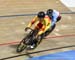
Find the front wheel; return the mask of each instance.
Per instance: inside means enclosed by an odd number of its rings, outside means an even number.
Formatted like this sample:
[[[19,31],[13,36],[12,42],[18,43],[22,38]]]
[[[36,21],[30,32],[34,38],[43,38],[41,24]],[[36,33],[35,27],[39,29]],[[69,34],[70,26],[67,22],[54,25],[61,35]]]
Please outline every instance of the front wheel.
[[[37,41],[37,45],[39,45],[41,43],[42,39],[42,35],[40,35],[39,37],[38,35]]]
[[[17,47],[17,52],[21,52],[28,46],[22,42],[24,41],[23,39]]]

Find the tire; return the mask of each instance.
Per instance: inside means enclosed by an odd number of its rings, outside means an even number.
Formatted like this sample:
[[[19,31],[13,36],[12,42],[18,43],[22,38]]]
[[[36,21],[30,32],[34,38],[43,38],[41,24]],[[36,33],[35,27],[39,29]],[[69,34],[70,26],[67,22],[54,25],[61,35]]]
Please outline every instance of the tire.
[[[38,39],[37,42],[38,40],[37,45],[39,45],[40,44],[42,40],[42,36],[38,36]]]
[[[18,43],[17,50],[15,50],[19,53],[23,51],[23,50],[27,48],[27,47],[30,43],[30,37],[32,33],[31,31],[27,36],[23,38],[23,39],[20,43],[19,45]]]
[[[23,43],[23,39],[17,47],[17,51],[18,53],[22,52],[26,47],[27,49],[27,45]]]
[[[36,31],[38,30],[33,30],[35,31],[31,31],[20,43],[17,47],[17,52],[21,52],[29,46],[27,45],[32,45],[33,43],[33,38],[36,34]],[[37,47],[37,44],[36,45]]]

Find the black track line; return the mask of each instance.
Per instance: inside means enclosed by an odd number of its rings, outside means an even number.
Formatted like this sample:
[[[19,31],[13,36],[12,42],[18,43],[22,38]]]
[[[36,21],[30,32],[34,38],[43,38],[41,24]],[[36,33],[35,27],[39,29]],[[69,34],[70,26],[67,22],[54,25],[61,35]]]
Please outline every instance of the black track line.
[[[0,60],[4,60],[14,58],[21,56],[28,55],[28,54],[32,54],[39,53],[47,51],[60,49],[66,48],[75,47],[75,45],[69,45],[71,46],[67,46],[55,48],[43,50],[38,51],[34,52],[31,52],[27,54],[28,53],[22,54],[17,55],[4,58],[1,58]]]

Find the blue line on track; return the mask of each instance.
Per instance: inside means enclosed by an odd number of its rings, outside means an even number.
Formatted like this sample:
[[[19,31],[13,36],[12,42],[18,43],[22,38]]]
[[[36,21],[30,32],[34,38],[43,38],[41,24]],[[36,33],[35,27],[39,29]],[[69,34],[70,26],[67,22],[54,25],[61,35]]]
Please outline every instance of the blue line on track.
[[[75,50],[71,50],[71,51],[60,52],[58,53],[50,54],[42,56],[34,57],[27,60],[75,60]]]

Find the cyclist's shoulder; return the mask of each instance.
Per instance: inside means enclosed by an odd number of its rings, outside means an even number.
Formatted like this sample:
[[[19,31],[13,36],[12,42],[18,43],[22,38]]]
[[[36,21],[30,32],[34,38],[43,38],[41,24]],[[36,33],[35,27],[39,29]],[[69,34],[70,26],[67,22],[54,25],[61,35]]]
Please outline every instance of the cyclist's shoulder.
[[[45,17],[45,20],[50,20],[49,16],[47,14]]]
[[[34,19],[37,19],[39,17],[35,16],[34,15]]]
[[[44,18],[45,22],[50,22],[51,20],[48,15],[44,17],[46,18],[45,19]]]
[[[55,10],[53,12],[53,16],[58,16],[60,14],[59,11]]]
[[[49,18],[48,14],[47,16],[46,14],[45,19]]]
[[[55,10],[53,10],[54,15],[55,13],[59,13],[59,11]]]
[[[38,17],[36,16],[31,20],[35,20],[33,21],[38,20]]]

